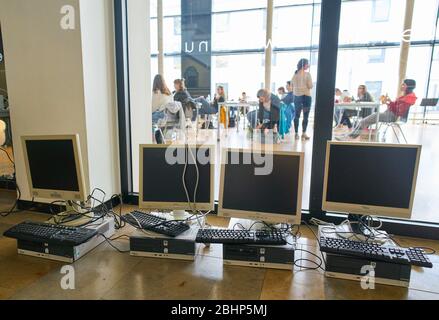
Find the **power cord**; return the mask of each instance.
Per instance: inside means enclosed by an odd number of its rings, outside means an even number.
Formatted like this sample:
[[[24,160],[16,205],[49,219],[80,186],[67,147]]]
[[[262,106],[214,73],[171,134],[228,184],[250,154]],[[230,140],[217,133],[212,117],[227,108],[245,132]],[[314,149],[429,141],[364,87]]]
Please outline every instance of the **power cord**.
[[[111,243],[121,238],[126,236],[127,235],[120,236],[114,239],[111,239],[105,236],[104,234],[100,233],[98,235],[104,238],[107,243],[114,249],[118,252],[122,254],[128,253],[131,251],[129,250],[122,250],[114,245],[115,244]]]

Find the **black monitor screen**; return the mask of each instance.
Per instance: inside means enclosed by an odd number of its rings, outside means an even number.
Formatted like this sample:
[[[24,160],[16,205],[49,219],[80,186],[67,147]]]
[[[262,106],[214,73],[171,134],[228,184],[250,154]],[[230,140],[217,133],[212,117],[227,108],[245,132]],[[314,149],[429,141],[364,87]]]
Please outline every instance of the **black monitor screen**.
[[[330,202],[365,205],[395,208],[409,208],[417,160],[418,148],[382,146],[331,145],[330,153],[326,201]]]
[[[79,192],[79,184],[77,175],[77,171],[74,153],[73,140],[26,140],[26,144],[30,173],[34,189],[41,189],[63,191],[68,191]]]
[[[238,162],[236,152],[229,151],[227,163],[225,166],[224,178],[223,201],[223,209],[235,210],[274,214],[291,215],[296,213],[297,209],[300,171],[300,156],[292,155],[266,155],[262,154],[256,162],[252,155],[251,161],[247,160],[249,153],[247,153],[245,157],[243,152],[239,152],[239,160]],[[256,167],[262,169],[259,173],[255,172]],[[272,171],[268,174],[260,174],[264,172]],[[270,167],[269,161],[273,164]],[[270,168],[273,170],[265,170]]]
[[[143,202],[176,202],[181,203],[188,202],[183,183],[183,176],[186,160],[187,159],[188,165],[186,169],[185,181],[189,196],[190,201],[194,203],[194,194],[197,178],[196,166],[194,164],[193,157],[197,158],[197,165],[199,173],[198,185],[195,198],[195,203],[211,203],[211,197],[210,191],[211,185],[211,165],[209,148],[191,149],[193,158],[185,147],[171,147],[169,149],[161,147],[143,149]]]

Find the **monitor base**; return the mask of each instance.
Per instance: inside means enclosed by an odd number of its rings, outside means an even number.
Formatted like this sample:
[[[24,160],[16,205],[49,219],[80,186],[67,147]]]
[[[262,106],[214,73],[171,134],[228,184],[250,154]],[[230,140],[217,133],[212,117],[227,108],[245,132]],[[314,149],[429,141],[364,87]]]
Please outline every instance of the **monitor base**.
[[[341,238],[362,241],[372,241],[380,243],[387,240],[388,236],[385,231],[379,231],[372,228],[366,227],[361,221],[362,217],[361,215],[349,214],[348,217],[348,223],[343,223],[335,227],[335,234]]]
[[[184,210],[174,210],[173,212],[172,210],[172,215],[175,220],[185,220],[187,217],[187,212]]]

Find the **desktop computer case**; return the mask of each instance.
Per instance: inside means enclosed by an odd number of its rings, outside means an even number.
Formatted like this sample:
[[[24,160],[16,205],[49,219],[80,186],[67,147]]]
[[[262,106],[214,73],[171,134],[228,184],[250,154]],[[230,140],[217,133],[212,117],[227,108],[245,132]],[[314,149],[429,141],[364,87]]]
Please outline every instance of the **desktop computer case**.
[[[404,287],[408,287],[409,285],[411,273],[411,267],[412,266],[360,258],[346,255],[323,253],[326,261],[325,266],[325,276],[335,278],[348,280],[361,281],[366,276],[372,276],[369,274],[361,273],[363,266],[371,266],[373,267],[375,283],[380,284]],[[339,237],[334,233],[329,233],[325,234],[322,230],[325,226],[319,226],[319,237],[335,238]],[[387,240],[386,245],[395,245],[392,240]]]
[[[18,253],[24,255],[52,260],[69,263],[75,262],[106,240],[100,235],[96,235],[88,241],[78,246],[58,245],[47,244],[38,242],[17,240]],[[115,234],[114,221],[112,218],[106,218],[100,225],[92,226],[87,228],[95,229],[100,234],[104,234],[106,238],[110,238]]]
[[[295,245],[274,246],[265,245],[251,245],[229,244],[223,244],[223,261],[224,265],[231,265],[261,268],[275,269],[288,270],[292,271],[294,265]]]
[[[325,274],[327,277],[350,280],[361,281],[366,276],[370,276],[372,275],[360,272],[364,265],[372,266],[374,271],[374,279],[375,283],[380,284],[404,287],[409,287],[411,272],[411,265],[406,265],[361,259],[343,255],[329,254],[325,254],[326,260],[326,265]]]
[[[130,237],[130,253],[132,256],[143,257],[167,259],[194,261],[195,259],[195,254],[196,246],[195,239],[199,228],[192,226],[191,229],[180,235],[174,238],[155,233],[152,233],[148,236],[137,230],[134,235]]]

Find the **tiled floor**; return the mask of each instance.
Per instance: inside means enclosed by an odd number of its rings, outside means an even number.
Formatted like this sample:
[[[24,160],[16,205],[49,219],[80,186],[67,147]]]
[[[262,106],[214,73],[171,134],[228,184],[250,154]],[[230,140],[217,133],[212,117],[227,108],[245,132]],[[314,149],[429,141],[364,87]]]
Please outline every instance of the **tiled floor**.
[[[376,285],[375,290],[362,290],[359,282],[326,278],[321,271],[301,271],[297,268],[292,272],[288,271],[257,269],[241,267],[223,266],[221,258],[222,254],[220,246],[214,244],[209,248],[199,246],[196,262],[190,262],[132,257],[128,254],[118,253],[105,242],[74,264],[76,278],[74,290],[62,290],[60,284],[63,276],[60,272],[62,263],[17,255],[15,241],[0,236],[0,299],[229,299],[233,300],[238,299],[439,299],[439,256],[431,256],[435,265],[433,269],[414,268],[409,289],[380,285]],[[0,233],[17,222],[28,219],[44,220],[48,216],[32,213],[18,213],[6,218],[0,218]],[[302,226],[302,237],[298,243],[308,250],[317,253],[317,244],[310,231]],[[401,244],[406,245],[427,246],[439,250],[439,242],[410,239],[398,239]],[[11,194],[0,193],[0,210],[7,209],[11,203]],[[209,222],[214,225],[226,226],[228,221],[218,217],[210,217]],[[128,242],[122,239],[113,243],[123,250],[128,249]],[[132,229],[126,227],[118,232],[119,235],[132,233]],[[134,208],[126,207],[124,212]]]

